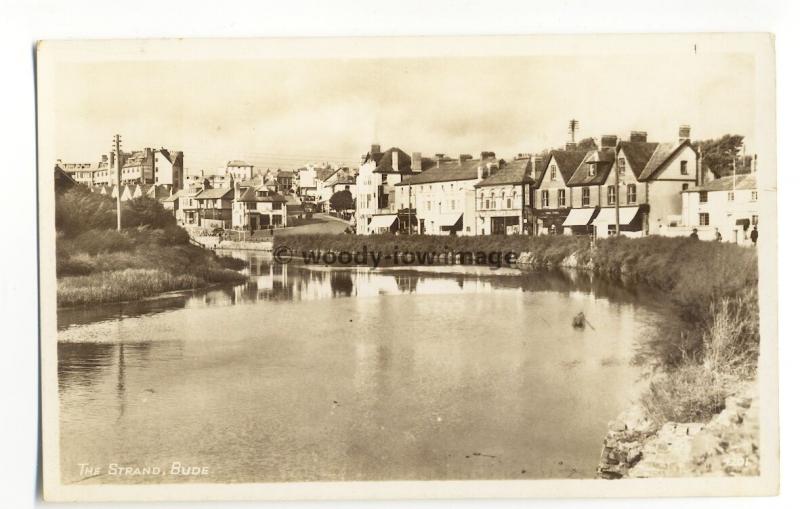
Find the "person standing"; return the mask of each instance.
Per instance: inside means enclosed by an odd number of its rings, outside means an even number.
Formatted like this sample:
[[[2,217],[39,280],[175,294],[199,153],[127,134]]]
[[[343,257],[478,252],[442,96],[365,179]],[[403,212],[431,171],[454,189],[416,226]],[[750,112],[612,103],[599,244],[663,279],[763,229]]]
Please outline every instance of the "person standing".
[[[692,232],[689,237],[693,240],[699,240],[698,231],[695,227],[692,231]]]
[[[715,240],[718,242],[722,241],[722,236],[718,228],[715,228]]]
[[[754,226],[752,232],[751,230],[750,238],[754,247],[757,243],[757,242],[759,234],[757,228],[757,226]]]

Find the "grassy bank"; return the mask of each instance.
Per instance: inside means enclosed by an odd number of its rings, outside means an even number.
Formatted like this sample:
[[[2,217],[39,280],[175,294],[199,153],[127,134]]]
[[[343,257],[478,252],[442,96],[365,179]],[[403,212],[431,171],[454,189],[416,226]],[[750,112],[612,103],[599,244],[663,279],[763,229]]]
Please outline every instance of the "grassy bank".
[[[504,252],[527,253],[525,259],[533,266],[571,266],[590,270],[603,277],[618,280],[623,284],[643,284],[663,292],[665,304],[677,315],[659,325],[657,335],[643,342],[635,361],[652,367],[654,375],[641,400],[642,405],[656,422],[706,421],[722,409],[726,397],[736,391],[740,383],[755,377],[759,346],[757,285],[758,279],[757,254],[755,250],[727,243],[703,242],[685,238],[669,238],[654,236],[639,239],[619,238],[601,239],[592,247],[587,238],[563,236],[494,236],[460,237],[371,235],[298,235],[280,240],[296,254],[305,251],[357,252],[365,249],[376,252]]]
[[[59,306],[68,306],[139,299],[170,291],[197,288],[216,283],[241,281],[245,278],[235,270],[242,269],[242,261],[220,256],[190,243],[188,235],[174,223],[174,219],[158,202],[145,198],[126,202],[123,212],[124,228],[119,232],[114,229],[113,201],[109,198],[88,192],[85,188],[77,187],[57,196],[57,224],[58,228],[56,266],[58,282],[57,301]]]

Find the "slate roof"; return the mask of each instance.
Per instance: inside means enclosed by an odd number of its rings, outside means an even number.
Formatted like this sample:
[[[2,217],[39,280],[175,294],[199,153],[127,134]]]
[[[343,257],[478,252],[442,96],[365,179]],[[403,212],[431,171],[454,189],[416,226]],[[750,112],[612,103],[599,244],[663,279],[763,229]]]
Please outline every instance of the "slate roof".
[[[628,166],[638,180],[643,170],[660,144],[653,142],[636,142],[624,141],[620,143],[620,148],[624,153],[628,163]]]
[[[365,162],[371,160],[375,161],[376,165],[374,173],[411,173],[411,157],[404,151],[396,147],[392,147],[384,152],[372,153],[368,153],[365,158]],[[392,152],[396,151],[398,154],[398,170],[394,170],[392,166]]]
[[[229,198],[233,198],[233,189],[225,187],[223,188],[212,188],[204,190],[195,197],[198,199],[210,199]],[[230,196],[227,195],[230,194]]]
[[[425,171],[413,175],[396,185],[424,184],[429,183],[463,180],[472,180],[477,179],[477,172],[478,166],[498,162],[494,157],[486,160],[474,159],[469,159],[462,163],[460,160],[454,160],[442,161],[439,166],[435,166]]]
[[[714,191],[731,191],[734,187],[734,176],[727,176],[713,180],[702,185],[691,188],[684,192]],[[744,190],[748,189],[753,190],[757,189],[757,185],[756,174],[750,174],[736,175],[735,187],[737,190],[744,189]]]
[[[694,150],[690,142],[688,140],[674,143],[659,143],[646,165],[637,179],[641,181],[647,180],[656,176],[659,171],[667,164],[671,161],[671,159],[682,147],[687,146]]]
[[[563,179],[565,183],[569,181],[580,163],[582,162],[588,151],[586,150],[553,150],[543,161],[542,169],[536,177],[536,187],[540,186],[544,176],[547,172],[551,159],[555,159]]]
[[[604,183],[614,163],[616,155],[615,149],[597,149],[589,152],[568,181],[567,185],[571,187],[576,186],[581,186],[598,185]],[[596,152],[598,161],[594,162],[589,160]],[[594,175],[591,174],[592,167],[594,167]]]
[[[519,159],[511,161],[501,168],[495,173],[479,182],[475,187],[481,187],[497,185],[522,184],[535,182],[532,175],[533,166],[531,160],[527,159]]]
[[[339,169],[327,168],[316,168],[316,178],[320,181],[324,182],[334,175],[339,172]]]

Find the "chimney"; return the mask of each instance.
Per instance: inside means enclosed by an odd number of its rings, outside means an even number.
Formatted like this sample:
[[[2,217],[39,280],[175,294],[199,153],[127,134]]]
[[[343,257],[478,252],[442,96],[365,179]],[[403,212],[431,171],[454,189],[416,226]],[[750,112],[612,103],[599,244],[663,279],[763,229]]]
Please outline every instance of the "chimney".
[[[530,159],[532,158],[532,154],[530,153],[518,153],[515,159],[518,160]]]
[[[482,164],[478,164],[476,167],[477,169],[477,173],[476,177],[478,181],[482,180],[484,176],[484,168]]]
[[[371,146],[370,153],[373,155],[380,153],[380,145],[378,144],[372,144]]]
[[[472,159],[472,155],[468,154],[460,154],[459,159],[460,164],[464,164],[467,161]]]
[[[422,167],[422,157],[420,152],[412,152],[411,171],[415,173],[421,172],[422,170],[421,165]]]
[[[611,149],[616,147],[617,141],[617,135],[603,135],[601,138],[601,149]]]
[[[234,202],[237,202],[240,196],[240,185],[238,181],[235,181],[233,185],[234,193]]]
[[[630,142],[647,142],[647,132],[645,131],[631,131],[630,136]]]
[[[679,128],[679,132],[678,136],[679,142],[682,142],[690,140],[690,126],[688,125],[681,125]]]
[[[577,144],[574,142],[567,142],[565,145],[565,150],[568,151],[573,151],[577,149]]]
[[[440,167],[441,162],[444,160],[445,156],[446,155],[442,153],[438,153],[436,154],[435,155],[437,168]]]
[[[391,154],[392,156],[392,169],[395,171],[399,171],[399,154],[397,150],[393,150]]]

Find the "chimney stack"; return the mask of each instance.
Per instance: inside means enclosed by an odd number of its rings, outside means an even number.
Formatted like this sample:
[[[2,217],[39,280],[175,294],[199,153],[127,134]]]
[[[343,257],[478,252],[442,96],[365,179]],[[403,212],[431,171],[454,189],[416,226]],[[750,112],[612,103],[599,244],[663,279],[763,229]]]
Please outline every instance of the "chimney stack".
[[[436,154],[435,155],[437,168],[440,167],[441,162],[444,160],[445,156],[446,155],[442,153],[438,153]]]
[[[467,161],[472,159],[472,155],[468,154],[460,154],[459,159],[460,164],[464,164]]]
[[[567,142],[565,145],[565,150],[568,151],[573,151],[577,149],[577,144],[574,142]]]
[[[392,159],[392,167],[393,171],[399,171],[399,154],[397,150],[393,150],[391,153]]]
[[[630,142],[647,142],[647,132],[645,131],[631,131],[630,136]]]
[[[679,135],[678,133],[679,142],[682,142],[690,140],[690,126],[688,125],[681,125],[679,128]]]
[[[617,141],[617,135],[603,135],[601,138],[601,149],[612,149],[616,147]]]
[[[482,161],[486,161],[495,157],[495,152],[491,151],[482,151],[481,154],[481,159]]]
[[[412,152],[411,171],[417,173],[422,171],[422,157],[420,152]]]
[[[372,144],[371,146],[370,153],[373,155],[380,153],[380,145],[378,144]]]

